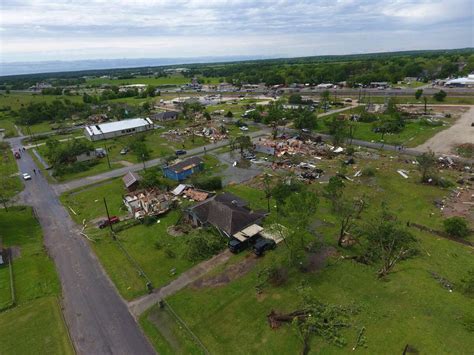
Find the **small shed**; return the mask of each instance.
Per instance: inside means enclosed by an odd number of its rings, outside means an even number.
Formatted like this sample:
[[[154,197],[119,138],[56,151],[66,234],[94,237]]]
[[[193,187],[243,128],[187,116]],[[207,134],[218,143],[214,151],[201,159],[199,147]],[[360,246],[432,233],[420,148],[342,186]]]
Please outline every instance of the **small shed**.
[[[170,179],[177,181],[183,181],[188,177],[196,172],[203,171],[204,163],[202,159],[198,157],[192,157],[177,163],[173,165],[164,167],[163,171],[165,176]]]
[[[130,171],[124,176],[123,176],[122,180],[124,184],[126,189],[129,191],[134,191],[137,187],[139,182],[139,178],[141,178],[135,173]]]

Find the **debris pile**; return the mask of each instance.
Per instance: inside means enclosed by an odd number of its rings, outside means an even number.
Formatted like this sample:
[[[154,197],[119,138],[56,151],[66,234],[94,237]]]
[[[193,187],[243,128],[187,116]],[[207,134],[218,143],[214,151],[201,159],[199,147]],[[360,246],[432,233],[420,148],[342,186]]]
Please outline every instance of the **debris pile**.
[[[157,216],[166,212],[172,207],[173,197],[169,194],[156,189],[147,189],[133,192],[126,194],[123,198],[123,202],[131,215],[136,219],[141,219],[147,216]]]

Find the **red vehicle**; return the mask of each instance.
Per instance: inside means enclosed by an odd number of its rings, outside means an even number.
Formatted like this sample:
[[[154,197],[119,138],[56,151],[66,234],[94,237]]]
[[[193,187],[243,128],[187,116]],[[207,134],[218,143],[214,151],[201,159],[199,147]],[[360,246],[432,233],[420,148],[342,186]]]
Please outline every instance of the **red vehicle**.
[[[16,159],[20,159],[21,157],[20,153],[19,152],[15,152],[14,155]]]
[[[111,216],[110,219],[106,219],[99,222],[98,226],[101,230],[102,229],[110,225],[118,223],[120,221],[119,217],[115,216]]]

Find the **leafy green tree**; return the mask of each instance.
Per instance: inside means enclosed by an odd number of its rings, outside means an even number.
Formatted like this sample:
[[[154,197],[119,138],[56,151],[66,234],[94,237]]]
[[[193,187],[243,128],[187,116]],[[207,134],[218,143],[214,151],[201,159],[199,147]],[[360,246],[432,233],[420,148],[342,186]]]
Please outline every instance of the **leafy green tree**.
[[[469,226],[467,220],[461,217],[455,216],[444,220],[443,223],[445,232],[447,233],[451,236],[459,238],[464,238],[468,236],[470,232]]]
[[[294,120],[294,124],[296,128],[301,129],[307,129],[312,130],[316,128],[317,128],[317,118],[316,114],[307,109],[300,109],[296,111],[296,116]]]
[[[239,147],[241,155],[243,155],[244,151],[247,150],[252,147],[251,137],[244,135],[241,136],[239,136],[235,139],[237,144]]]
[[[306,188],[302,188],[302,190],[287,197],[283,206],[278,211],[278,223],[288,226],[290,232],[288,234],[284,239],[284,243],[288,249],[289,252],[288,259],[290,266],[296,266],[298,263],[302,264],[304,257],[304,252],[307,245],[307,241],[306,237],[307,233],[307,229],[314,216],[319,202],[318,198],[313,192]]]
[[[440,102],[444,101],[445,97],[446,99],[447,93],[445,91],[441,90],[440,91],[434,94],[433,97],[436,101]]]
[[[157,96],[156,95],[156,87],[152,85],[148,85],[145,91],[146,96],[153,97]]]
[[[346,234],[350,233],[351,230],[354,226],[355,221],[360,218],[362,212],[366,209],[367,205],[365,198],[361,198],[351,199],[342,197],[335,200],[336,205],[335,208],[336,215],[339,221],[340,229],[339,227],[338,246],[343,246],[343,242]]]
[[[288,99],[288,103],[290,104],[294,104],[299,105],[297,104],[302,104],[302,96],[298,94],[291,94]]]
[[[394,215],[389,214],[383,206],[381,213],[375,218],[360,229],[361,243],[365,251],[364,258],[370,262],[378,264],[379,268],[377,272],[379,278],[384,277],[393,270],[394,266],[400,261],[412,256],[416,251],[413,246],[416,240],[414,236],[400,223]]]
[[[430,152],[424,153],[416,158],[416,160],[418,164],[418,168],[421,174],[421,182],[426,183],[433,174],[436,166],[436,158],[433,152],[429,151]]]
[[[225,117],[232,118],[234,116],[232,112],[229,110],[225,115]]]
[[[323,196],[330,201],[332,208],[333,212],[337,212],[338,209],[341,204],[341,198],[342,198],[345,186],[343,181],[341,177],[337,176],[332,176],[329,180],[328,184],[324,187],[323,192]]]
[[[415,98],[418,100],[420,99],[423,94],[423,89],[420,89],[416,90],[415,94]]]
[[[330,135],[331,133],[333,144],[337,146],[343,144],[348,135],[348,124],[346,120],[345,119],[341,119],[336,115],[334,115],[331,120],[327,123],[329,130]]]

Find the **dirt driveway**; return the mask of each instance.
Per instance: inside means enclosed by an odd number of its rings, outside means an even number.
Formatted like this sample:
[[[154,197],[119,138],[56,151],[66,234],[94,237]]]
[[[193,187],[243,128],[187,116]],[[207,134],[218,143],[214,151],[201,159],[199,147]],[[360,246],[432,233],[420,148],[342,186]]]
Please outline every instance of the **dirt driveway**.
[[[474,129],[471,125],[474,121],[474,107],[470,107],[452,126],[445,130],[440,132],[421,145],[416,147],[415,149],[421,151],[426,151],[431,150],[438,154],[456,154],[455,147],[464,143],[474,143]]]

